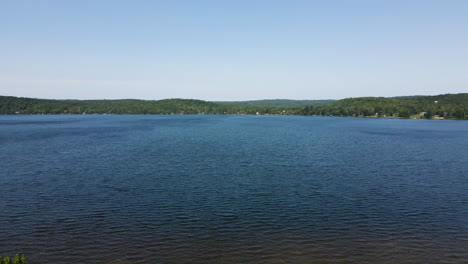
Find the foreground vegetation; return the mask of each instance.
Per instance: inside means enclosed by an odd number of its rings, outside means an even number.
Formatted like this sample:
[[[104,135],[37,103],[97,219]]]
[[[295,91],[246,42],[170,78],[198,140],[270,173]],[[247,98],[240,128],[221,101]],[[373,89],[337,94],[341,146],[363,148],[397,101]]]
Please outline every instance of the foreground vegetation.
[[[20,254],[17,254],[13,257],[7,256],[1,257],[0,255],[0,260],[1,264],[26,264],[29,262],[24,254],[18,255]]]
[[[7,96],[0,96],[0,114],[259,114],[263,115],[267,114],[339,116],[372,117],[397,118],[411,118],[468,119],[468,93],[462,94],[450,94],[431,96],[393,97],[395,98],[371,97],[349,98],[335,101],[329,100],[266,100],[239,102],[211,102],[189,99],[168,99],[155,101],[130,99],[126,100],[54,100],[23,98]],[[301,106],[307,102],[312,105]]]

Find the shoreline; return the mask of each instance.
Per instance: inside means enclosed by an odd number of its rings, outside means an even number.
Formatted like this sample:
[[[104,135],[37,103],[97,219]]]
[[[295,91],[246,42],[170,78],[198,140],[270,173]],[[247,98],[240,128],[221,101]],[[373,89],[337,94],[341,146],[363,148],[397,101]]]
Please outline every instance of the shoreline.
[[[388,119],[411,120],[450,120],[459,121],[468,120],[468,119],[441,118],[419,118],[387,117],[363,116],[345,116],[323,115],[317,115],[283,114],[213,114],[186,114],[182,113],[160,114],[144,114],[140,113],[136,114],[120,114],[104,113],[82,114],[74,114],[70,113],[66,114],[21,114],[17,113],[15,114],[0,114],[0,116],[94,116],[99,115],[106,116],[104,115],[123,116],[136,116],[140,115],[145,116],[162,116],[185,115],[195,115],[193,116],[202,115],[206,115],[229,116],[290,116],[313,117],[331,117],[354,118],[382,119]]]

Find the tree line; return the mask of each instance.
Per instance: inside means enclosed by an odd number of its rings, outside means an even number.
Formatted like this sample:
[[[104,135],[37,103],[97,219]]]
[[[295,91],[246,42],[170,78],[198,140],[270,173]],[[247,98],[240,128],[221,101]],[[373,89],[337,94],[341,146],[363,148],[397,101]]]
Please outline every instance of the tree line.
[[[394,118],[423,118],[468,119],[468,93],[461,94],[450,94],[431,96],[418,96],[386,98],[382,97],[368,97],[350,98],[328,102],[328,103],[305,106],[284,106],[265,106],[265,102],[259,101],[259,105],[222,102],[212,102],[190,99],[168,99],[155,101],[127,99],[123,100],[56,100],[25,98],[6,96],[0,96],[0,114],[246,114],[253,115],[257,114],[264,115],[310,115],[333,116],[375,117]]]
[[[217,103],[191,99],[168,99],[155,101],[127,99],[123,100],[52,100],[0,96],[0,114],[258,114],[299,114],[303,107],[289,107],[283,108],[277,107],[255,106],[242,106],[234,104],[224,103]]]
[[[371,97],[349,98],[341,100],[322,106],[309,106],[304,108],[303,113],[305,115],[347,116],[368,117],[421,118],[468,119],[468,93],[463,94],[450,94],[431,96],[393,97],[395,98]]]

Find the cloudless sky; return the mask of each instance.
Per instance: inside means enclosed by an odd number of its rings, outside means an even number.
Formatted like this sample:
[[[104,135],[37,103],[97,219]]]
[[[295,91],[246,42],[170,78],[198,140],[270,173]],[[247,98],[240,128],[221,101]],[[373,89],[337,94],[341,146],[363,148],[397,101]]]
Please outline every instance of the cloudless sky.
[[[347,97],[421,95],[468,92],[468,0],[442,0],[437,1],[425,0],[325,0],[321,1],[273,0],[190,0],[144,1],[92,0],[64,1],[30,0],[0,0],[0,95],[45,98],[109,99],[122,98],[154,99],[173,98],[192,98],[208,100],[239,100],[277,98],[304,99],[338,99]]]

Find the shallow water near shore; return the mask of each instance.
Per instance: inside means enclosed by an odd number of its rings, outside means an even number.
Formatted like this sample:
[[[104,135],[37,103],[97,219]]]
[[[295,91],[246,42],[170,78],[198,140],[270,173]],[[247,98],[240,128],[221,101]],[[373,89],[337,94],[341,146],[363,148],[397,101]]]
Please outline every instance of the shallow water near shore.
[[[84,115],[80,116],[0,116],[0,254],[25,253],[33,263],[196,263],[466,263],[468,259],[468,121],[375,119],[353,118],[285,116],[212,116],[206,115],[144,116]]]

